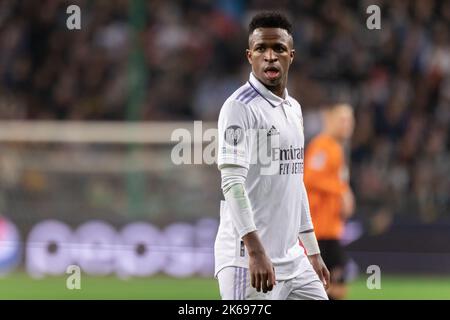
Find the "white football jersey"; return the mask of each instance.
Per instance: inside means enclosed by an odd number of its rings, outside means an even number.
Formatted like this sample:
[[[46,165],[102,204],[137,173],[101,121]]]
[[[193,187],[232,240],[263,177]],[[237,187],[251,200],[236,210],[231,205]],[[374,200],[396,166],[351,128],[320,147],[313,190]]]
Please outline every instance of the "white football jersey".
[[[301,105],[285,91],[284,100],[272,93],[251,73],[248,82],[232,94],[225,102],[221,109],[218,122],[219,145],[218,154],[218,168],[227,165],[236,165],[249,168],[245,186],[251,205],[258,234],[266,251],[274,266],[277,280],[291,279],[301,273],[309,263],[298,240],[299,232],[313,228],[303,182],[304,152],[304,132]],[[215,275],[224,267],[233,266],[248,268],[248,257],[245,246],[233,226],[226,201],[221,201],[220,210],[220,224],[215,244]]]

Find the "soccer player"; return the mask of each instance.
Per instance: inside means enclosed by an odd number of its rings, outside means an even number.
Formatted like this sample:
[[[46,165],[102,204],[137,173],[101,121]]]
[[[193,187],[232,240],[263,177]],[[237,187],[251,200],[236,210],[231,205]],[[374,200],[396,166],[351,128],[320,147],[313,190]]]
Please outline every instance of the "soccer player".
[[[326,290],[329,280],[329,273],[321,257],[310,216],[308,200],[303,181],[304,135],[301,105],[289,95],[286,88],[289,68],[294,58],[292,27],[287,18],[278,12],[258,13],[249,24],[248,48],[245,52],[252,69],[248,81],[227,99],[221,109],[218,122],[219,138],[218,165],[221,172],[223,193],[226,200],[221,202],[220,215],[220,224],[215,244],[215,274],[218,279],[222,299],[327,299]],[[264,171],[267,165],[254,150],[263,145],[270,146],[270,160],[277,165],[275,171]],[[255,136],[247,133],[262,129],[263,134]],[[299,244],[299,238],[307,252]]]
[[[330,299],[344,299],[347,292],[344,270],[346,263],[346,256],[340,242],[345,221],[353,214],[355,206],[354,196],[349,184],[349,174],[345,161],[343,145],[351,137],[354,126],[354,118],[351,106],[344,104],[334,104],[325,111],[323,131],[310,142],[306,150],[304,179],[308,194],[312,220],[323,258],[331,273],[331,283],[327,292]]]

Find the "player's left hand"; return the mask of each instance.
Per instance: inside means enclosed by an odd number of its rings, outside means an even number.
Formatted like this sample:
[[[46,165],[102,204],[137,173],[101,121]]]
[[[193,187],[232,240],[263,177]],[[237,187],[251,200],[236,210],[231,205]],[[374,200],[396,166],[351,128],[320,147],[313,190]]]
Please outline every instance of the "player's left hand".
[[[313,268],[318,275],[320,280],[321,280],[326,290],[327,289],[328,289],[330,282],[330,274],[320,254],[317,254],[313,255],[307,256]]]

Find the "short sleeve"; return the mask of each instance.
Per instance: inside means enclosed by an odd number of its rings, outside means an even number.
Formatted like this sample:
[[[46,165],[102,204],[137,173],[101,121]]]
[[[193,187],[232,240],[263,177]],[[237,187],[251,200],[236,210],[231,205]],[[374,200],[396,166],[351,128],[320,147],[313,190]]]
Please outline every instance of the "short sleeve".
[[[218,123],[218,165],[219,169],[225,165],[236,165],[244,167],[248,169],[250,164],[252,145],[252,139],[251,130],[253,127],[254,122],[251,117],[249,107],[241,102],[233,100],[227,100],[220,111]]]

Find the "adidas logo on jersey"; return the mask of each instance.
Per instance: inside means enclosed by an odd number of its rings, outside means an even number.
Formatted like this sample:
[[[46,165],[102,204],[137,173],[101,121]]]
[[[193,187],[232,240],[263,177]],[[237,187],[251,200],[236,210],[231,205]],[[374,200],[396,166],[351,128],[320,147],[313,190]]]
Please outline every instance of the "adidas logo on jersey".
[[[268,131],[267,136],[279,135],[280,133],[278,129],[277,129],[272,125],[271,129]]]

